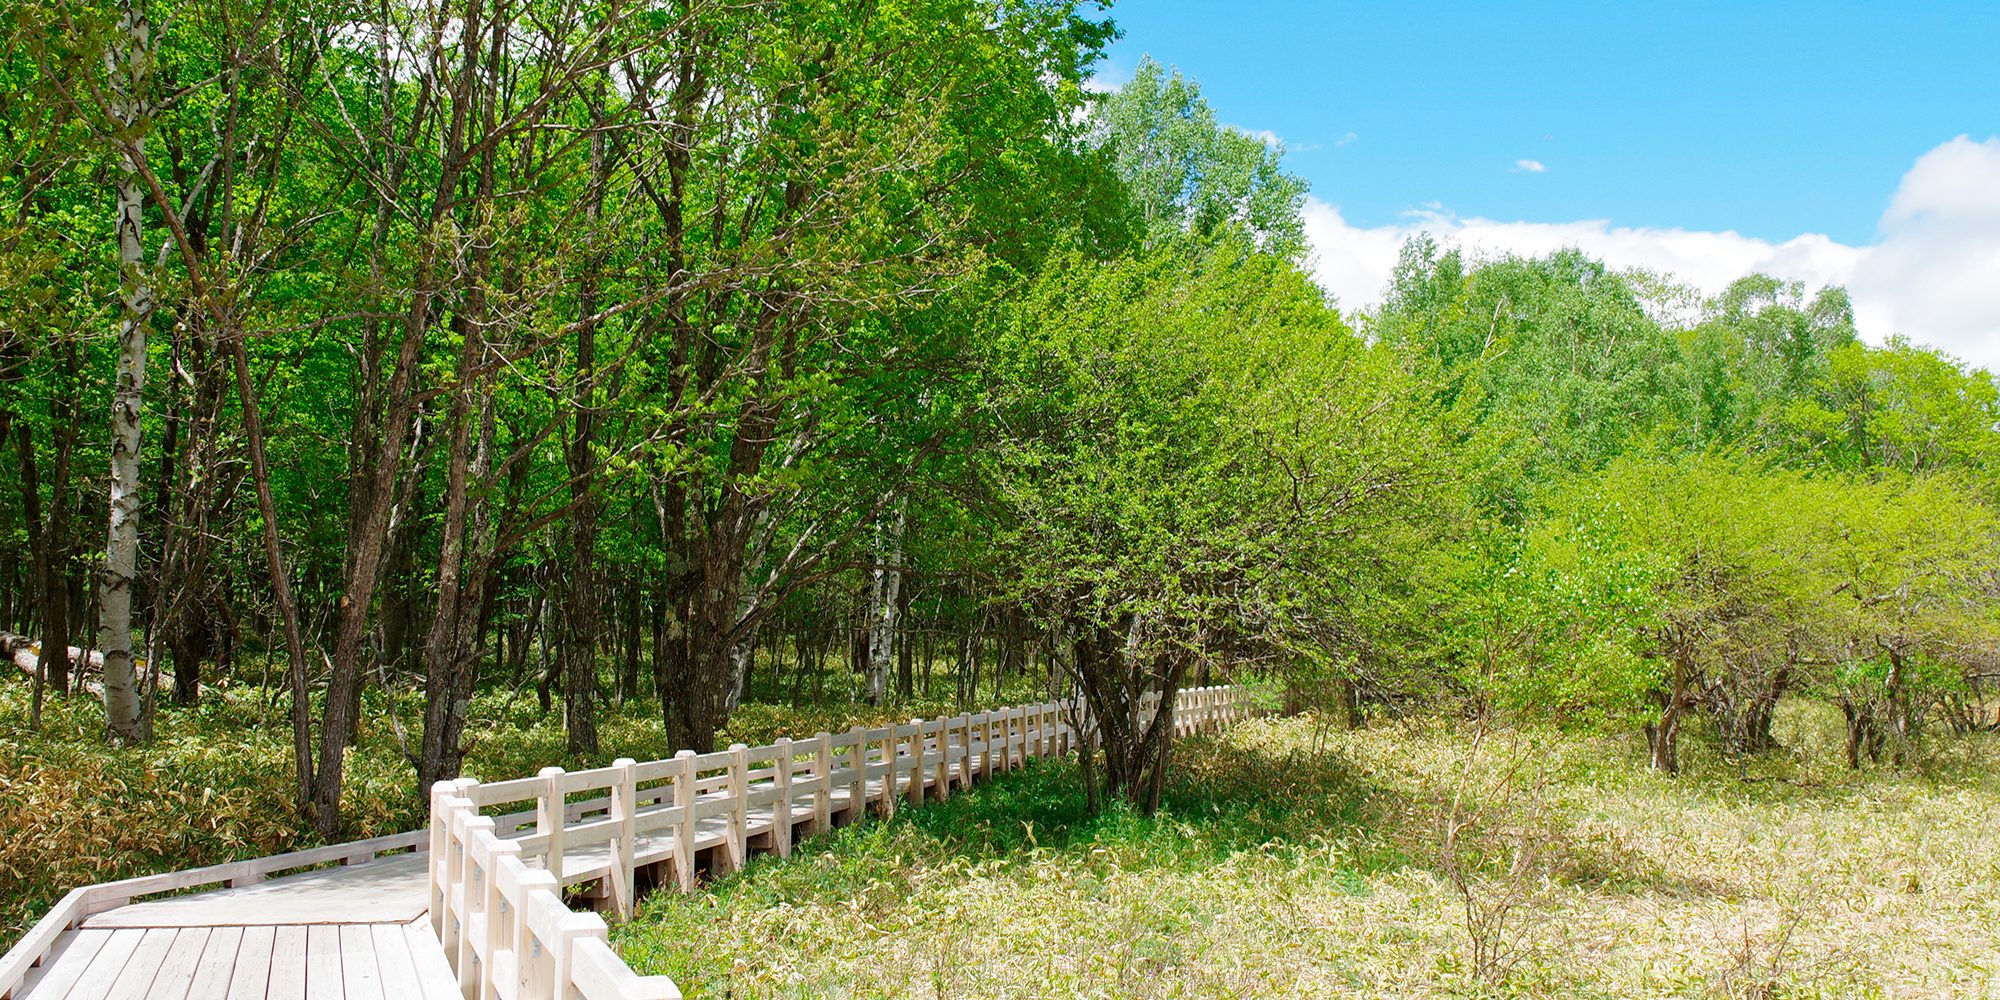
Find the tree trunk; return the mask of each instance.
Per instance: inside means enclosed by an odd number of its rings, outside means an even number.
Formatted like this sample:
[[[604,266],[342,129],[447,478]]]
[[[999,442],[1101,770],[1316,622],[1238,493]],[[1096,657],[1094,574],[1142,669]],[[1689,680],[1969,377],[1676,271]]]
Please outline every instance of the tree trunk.
[[[262,522],[261,537],[272,593],[283,623],[289,663],[288,679],[291,699],[296,803],[302,813],[308,813],[314,797],[315,775],[311,741],[308,671],[301,623],[282,554],[274,494],[272,490],[259,403],[249,369],[247,353],[241,331],[230,331],[229,343],[238,394],[242,406],[245,435],[252,463],[252,476]]]
[[[1678,774],[1677,742],[1682,718],[1678,711],[1670,711],[1657,722],[1646,724],[1645,731],[1648,739],[1649,763],[1653,770],[1666,774]]]
[[[470,378],[470,364],[464,367],[454,400],[437,580],[437,604],[423,645],[426,687],[424,726],[418,769],[419,788],[428,788],[437,781],[458,777],[464,756],[462,736],[480,657],[473,636],[477,629],[495,546],[493,518],[485,497],[491,473],[494,430],[494,405],[490,387]],[[482,351],[478,321],[464,324],[465,345],[462,361],[475,361]],[[475,501],[470,496],[474,483],[479,484],[482,499]]]
[[[1133,662],[1125,638],[1135,627],[1129,622],[1120,630],[1092,624],[1072,630],[1077,638],[1071,668],[1103,752],[1105,794],[1120,797],[1148,814],[1157,809],[1168,764],[1177,696],[1189,666],[1184,656],[1158,655],[1145,662]]]
[[[900,498],[878,523],[874,541],[875,557],[870,580],[868,641],[865,696],[870,705],[879,706],[885,702],[887,682],[897,643],[899,625],[902,547],[907,505]]]
[[[909,611],[912,601],[910,588],[906,585],[900,589],[896,638],[896,652],[899,696],[906,702],[912,700],[915,695],[914,671],[915,643],[911,641],[909,626]]]
[[[597,424],[596,323],[590,319],[597,312],[602,258],[594,256],[587,264],[578,287],[578,310],[586,319],[578,325],[570,436],[565,451],[572,510],[569,520],[570,571],[568,575],[562,634],[565,724],[570,754],[596,753],[599,746],[596,718],[601,587],[596,547],[602,508],[593,453]],[[589,142],[589,187],[585,194],[585,225],[594,231],[600,223],[605,181],[609,166],[604,132],[593,129]],[[601,118],[604,80],[601,74],[593,78],[592,118]]]
[[[68,536],[70,463],[77,431],[72,403],[54,398],[59,392],[51,396],[51,415],[56,418],[53,433],[55,449],[51,499],[45,520],[41,505],[39,471],[30,425],[18,422],[13,429],[20,470],[23,513],[28,530],[31,560],[29,584],[39,616],[43,649],[60,651],[40,659],[30,717],[39,722],[42,688],[52,689],[58,696],[66,696],[70,689],[71,663],[66,651],[72,640],[70,586],[65,569],[71,542]],[[71,343],[66,354],[74,373],[75,349]]]
[[[642,628],[641,623],[641,590],[638,576],[632,575],[623,588],[624,596],[621,626],[624,640],[624,655],[618,675],[618,696],[621,704],[627,699],[637,696]]]
[[[121,317],[112,415],[107,543],[99,590],[99,647],[105,656],[104,699],[108,737],[116,744],[144,742],[149,725],[138,684],[133,641],[132,610],[139,544],[141,421],[152,291],[144,267],[142,231],[143,194],[139,175],[146,110],[140,91],[151,63],[150,27],[135,3],[127,6],[119,25],[119,41],[106,54],[111,91],[111,111],[117,125],[128,132],[118,168],[116,229],[119,248]]]

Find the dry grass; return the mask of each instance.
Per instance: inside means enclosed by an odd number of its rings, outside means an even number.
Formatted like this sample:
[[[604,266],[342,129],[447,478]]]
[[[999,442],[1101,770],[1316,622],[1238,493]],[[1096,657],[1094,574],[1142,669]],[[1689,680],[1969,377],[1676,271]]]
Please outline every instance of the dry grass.
[[[1161,817],[1083,816],[1070,768],[1046,764],[957,799],[822,839],[788,862],[765,861],[697,896],[657,895],[618,936],[634,965],[675,975],[694,997],[1317,997],[1326,996],[1741,997],[2000,996],[2000,777],[1986,741],[1935,742],[1921,770],[1841,772],[1832,720],[1803,708],[1784,717],[1780,738],[1796,750],[1747,767],[1694,754],[1689,774],[1671,780],[1644,773],[1640,746],[1607,738],[1499,729],[1467,770],[1471,730],[1441,724],[1333,734],[1315,755],[1311,720],[1252,723],[1219,740],[1194,741],[1177,759],[1188,763]],[[1510,898],[1511,965],[1496,977],[1476,968],[1460,880],[1479,898]],[[1456,881],[1439,848],[1453,793],[1471,789],[1459,815],[1480,819],[1460,832]]]

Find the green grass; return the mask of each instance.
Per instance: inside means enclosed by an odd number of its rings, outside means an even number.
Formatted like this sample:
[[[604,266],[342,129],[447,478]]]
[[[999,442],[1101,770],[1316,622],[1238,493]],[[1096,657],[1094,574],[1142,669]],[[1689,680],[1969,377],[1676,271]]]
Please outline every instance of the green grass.
[[[1779,735],[1792,749],[1740,769],[1697,745],[1681,778],[1645,773],[1641,747],[1628,740],[1527,729],[1493,733],[1468,768],[1471,734],[1456,725],[1381,726],[1356,733],[1317,733],[1310,720],[1269,720],[1179,745],[1180,768],[1160,815],[1086,814],[1074,768],[1047,761],[962,796],[813,840],[788,860],[764,859],[696,894],[656,893],[615,937],[635,969],[672,975],[692,997],[1310,997],[1328,996],[1743,997],[2000,996],[1999,778],[1988,739],[1934,739],[1923,767],[1849,774],[1838,767],[1837,720],[1803,707],[1787,712]],[[1514,900],[1501,942],[1519,956],[1502,977],[1472,967],[1464,903],[1440,852],[1440,821],[1462,780],[1474,822],[1455,852],[1476,906]]]

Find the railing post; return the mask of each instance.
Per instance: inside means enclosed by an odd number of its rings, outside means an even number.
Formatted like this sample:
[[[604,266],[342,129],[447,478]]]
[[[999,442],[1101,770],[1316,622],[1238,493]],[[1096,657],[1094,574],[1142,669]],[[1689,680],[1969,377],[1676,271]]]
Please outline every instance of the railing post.
[[[958,736],[960,757],[957,775],[958,786],[961,790],[971,787],[974,782],[974,738],[972,713],[966,711],[953,720]]]
[[[950,752],[951,720],[947,717],[941,716],[936,720],[939,726],[935,739],[936,752],[938,758],[933,770],[934,797],[940,800],[948,798],[950,794]]]
[[[850,753],[851,772],[849,782],[850,795],[847,812],[849,824],[859,823],[865,818],[868,807],[866,780],[868,745],[864,728],[856,724],[848,733],[853,743]]]
[[[747,785],[748,757],[746,744],[736,743],[729,746],[730,760],[729,793],[731,797],[729,819],[729,852],[732,871],[740,870],[747,861],[748,844],[747,815],[749,794]]]
[[[490,964],[480,951],[490,938],[493,915],[487,908],[494,896],[491,881],[490,857],[482,858],[480,834],[485,833],[490,843],[493,824],[492,818],[466,814],[458,822],[457,838],[461,843],[462,906],[454,965],[462,994],[469,1000],[487,1000],[490,994],[483,984],[491,980]],[[475,939],[473,920],[483,914],[488,933]]]
[[[537,907],[547,909],[547,902],[538,903],[538,894],[545,893],[558,906],[562,906],[559,881],[547,870],[524,869],[519,876],[521,905],[515,909],[515,994],[523,1000],[541,1000],[545,998],[567,998],[566,984],[558,983],[555,942],[546,940],[534,928],[532,918]]]
[[[981,769],[985,778],[990,780],[999,768],[996,751],[996,724],[1001,713],[993,710],[982,714],[982,754]]]
[[[502,951],[513,948],[508,939],[513,928],[511,919],[504,921],[500,918],[508,905],[502,890],[500,871],[504,863],[501,859],[511,857],[518,860],[519,844],[509,840],[504,841],[491,834],[492,821],[486,818],[477,825],[468,824],[479,854],[484,856],[482,876],[485,898],[482,908],[485,925],[485,944],[482,964],[480,997],[484,1000],[493,1000],[497,995],[493,973],[494,957]]]
[[[429,845],[427,858],[430,886],[430,901],[429,914],[434,933],[443,941],[445,934],[444,922],[445,918],[446,867],[449,850],[449,809],[446,802],[458,793],[458,782],[443,780],[433,783],[430,800]]]
[[[620,919],[630,919],[636,907],[636,761],[630,758],[619,758],[611,765],[620,772],[610,791],[610,813],[617,826],[611,858],[612,868],[609,877],[613,907]]]
[[[554,941],[549,944],[552,961],[553,1000],[568,1000],[573,995],[574,973],[574,955],[577,941],[588,936],[608,941],[608,931],[603,920],[595,914],[569,913],[558,921]]]
[[[773,846],[781,858],[790,856],[792,844],[792,794],[793,748],[791,738],[779,737],[774,741],[777,755],[774,781],[778,797],[773,805]]]
[[[537,774],[546,784],[537,799],[537,833],[546,835],[547,844],[543,867],[553,873],[560,883],[564,868],[564,853],[563,832],[567,821],[566,796],[563,779],[566,773],[563,768],[551,766],[541,769]]]
[[[830,823],[830,799],[832,787],[832,764],[831,735],[826,732],[820,732],[814,737],[816,757],[813,799],[813,829],[815,834],[826,832]]]
[[[675,768],[672,774],[674,801],[680,817],[675,830],[676,843],[674,857],[676,875],[683,891],[691,891],[695,886],[696,834],[695,806],[696,802],[696,774],[693,763],[695,752],[691,750],[680,750],[675,756]]]
[[[885,818],[893,817],[897,804],[897,766],[898,749],[896,743],[895,726],[892,724],[881,730],[881,743],[883,766],[881,808],[882,813]]]
[[[459,933],[459,911],[454,897],[462,875],[461,845],[456,832],[464,823],[460,812],[467,800],[453,796],[445,799],[441,813],[434,815],[434,822],[441,822],[445,830],[443,851],[431,859],[431,864],[437,875],[439,891],[438,905],[440,911],[433,918],[443,950],[448,957],[456,954],[456,943]]]
[[[914,730],[909,737],[910,760],[907,765],[909,769],[909,782],[905,793],[912,805],[922,805],[926,794],[925,779],[923,719],[911,719],[910,724]]]

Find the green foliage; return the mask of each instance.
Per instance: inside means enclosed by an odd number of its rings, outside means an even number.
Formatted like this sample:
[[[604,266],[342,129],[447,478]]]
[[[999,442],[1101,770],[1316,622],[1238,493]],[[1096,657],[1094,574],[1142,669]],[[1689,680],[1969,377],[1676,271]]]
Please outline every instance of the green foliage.
[[[1457,556],[1434,562],[1432,647],[1474,701],[1583,721],[1647,727],[1667,768],[1681,717],[1695,712],[1713,721],[1733,748],[1768,751],[1771,711],[1784,695],[1827,691],[1853,715],[1857,741],[1882,725],[1901,732],[1963,694],[1994,645],[1993,451],[2000,443],[1995,381],[1986,373],[1897,339],[1877,348],[1857,341],[1847,295],[1750,275],[1700,307],[1692,326],[1673,328],[1671,294],[1653,276],[1615,273],[1571,250],[1543,259],[1471,260],[1419,238],[1406,247],[1385,304],[1368,325],[1374,338],[1425,359],[1434,370],[1484,537],[1459,536]],[[1907,615],[1912,656],[1896,670],[1881,666],[1882,634],[1903,634],[1895,616]],[[1831,676],[1872,677],[1874,686],[1828,684]],[[1886,578],[1863,583],[1849,577],[1877,570]]]
[[[1260,250],[1288,260],[1299,261],[1307,250],[1300,213],[1307,189],[1306,182],[1282,169],[1283,147],[1221,124],[1196,82],[1148,57],[1141,61],[1129,83],[1099,98],[1092,117],[1092,141],[1109,155],[1114,170],[1124,182],[1126,199],[1148,239],[1156,243],[1183,239],[1208,240],[1233,227],[1249,233]]]

